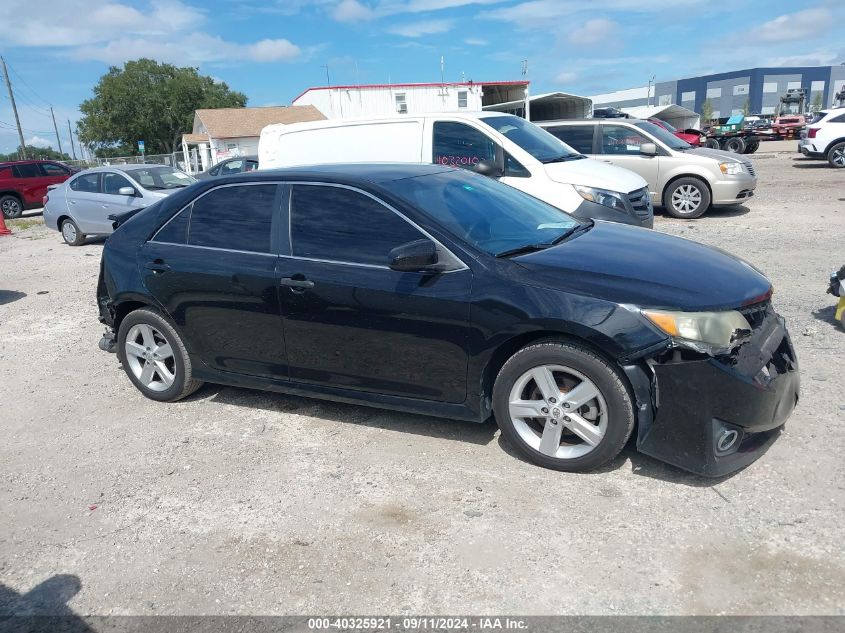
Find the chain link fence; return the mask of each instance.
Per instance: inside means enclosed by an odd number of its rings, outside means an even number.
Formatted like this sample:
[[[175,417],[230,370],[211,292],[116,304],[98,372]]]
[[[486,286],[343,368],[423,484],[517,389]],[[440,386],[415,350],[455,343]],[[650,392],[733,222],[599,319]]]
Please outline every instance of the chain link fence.
[[[202,165],[195,149],[187,153],[183,152],[176,152],[169,154],[99,158],[93,157],[89,159],[62,161],[66,164],[84,169],[101,166],[133,164],[155,164],[168,165],[190,174],[195,174],[202,171]]]

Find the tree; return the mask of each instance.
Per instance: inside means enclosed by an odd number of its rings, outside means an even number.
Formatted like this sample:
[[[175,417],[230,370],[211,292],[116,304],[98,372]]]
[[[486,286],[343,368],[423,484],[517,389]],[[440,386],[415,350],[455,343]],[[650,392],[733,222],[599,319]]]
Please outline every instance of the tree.
[[[743,115],[747,117],[748,116],[750,115],[750,100],[751,99],[747,98],[744,103],[743,108]]]
[[[711,101],[707,98],[703,103],[701,109],[701,115],[702,121],[708,123],[712,120],[714,111]]]
[[[823,107],[823,97],[822,92],[816,92],[813,99],[811,106],[811,112],[819,112]]]
[[[204,108],[244,107],[248,98],[244,94],[230,90],[226,84],[199,74],[197,68],[182,68],[145,58],[125,63],[123,68],[111,67],[94,88],[94,96],[79,105],[83,116],[76,127],[81,142],[93,148],[95,152],[121,146],[136,152],[137,142],[144,139],[147,154],[172,153],[181,144],[181,134],[192,129],[195,109]]]
[[[46,160],[55,160],[64,161],[71,160],[70,155],[53,150],[52,147],[38,147],[30,145],[26,145],[26,154],[29,159]],[[0,154],[0,162],[5,161],[16,161],[20,159],[20,145],[16,151],[5,155]]]

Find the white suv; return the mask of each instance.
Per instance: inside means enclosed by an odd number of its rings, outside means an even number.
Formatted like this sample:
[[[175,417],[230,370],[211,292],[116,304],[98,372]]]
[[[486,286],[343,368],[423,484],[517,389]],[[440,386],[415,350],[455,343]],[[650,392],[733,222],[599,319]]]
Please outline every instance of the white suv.
[[[828,110],[820,111],[810,123],[807,129],[805,138],[800,139],[798,149],[805,156],[813,158],[826,159],[833,168],[845,168],[845,106]]]

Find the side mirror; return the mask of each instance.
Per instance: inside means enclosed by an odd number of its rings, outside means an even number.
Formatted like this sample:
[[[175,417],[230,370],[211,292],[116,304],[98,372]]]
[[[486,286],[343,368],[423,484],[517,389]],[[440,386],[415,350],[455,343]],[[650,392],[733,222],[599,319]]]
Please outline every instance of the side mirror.
[[[402,272],[417,272],[422,271],[436,264],[438,260],[436,245],[431,240],[425,239],[421,239],[401,245],[391,250],[388,255],[388,265],[390,269]]]
[[[640,152],[642,155],[653,156],[657,154],[657,146],[653,143],[644,143],[640,145]]]
[[[475,172],[486,177],[497,178],[503,175],[503,172],[495,162],[490,160],[480,160],[475,166]]]
[[[135,196],[136,194],[135,189],[132,187],[125,186],[118,189],[118,195],[129,196]]]

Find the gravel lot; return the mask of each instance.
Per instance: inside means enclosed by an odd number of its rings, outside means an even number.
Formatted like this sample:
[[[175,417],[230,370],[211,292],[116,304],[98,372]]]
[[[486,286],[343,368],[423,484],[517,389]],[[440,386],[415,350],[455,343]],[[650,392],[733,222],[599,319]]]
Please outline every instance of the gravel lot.
[[[825,293],[828,273],[845,263],[845,173],[788,153],[753,156],[760,178],[757,197],[744,208],[713,212],[692,223],[659,217],[655,229],[701,241],[740,254],[773,279],[776,307],[788,320],[802,364],[802,400],[780,439],[760,461],[728,478],[712,480],[692,476],[627,449],[606,470],[588,476],[547,471],[517,459],[492,424],[479,425],[209,385],[184,402],[165,406],[143,398],[125,377],[114,356],[100,352],[94,293],[102,242],[68,248],[57,234],[37,224],[0,240],[0,473],[0,614],[12,604],[23,612],[60,613],[63,602],[79,614],[513,613],[524,614],[845,614],[845,586],[843,440],[845,436],[845,333],[832,323],[834,299]],[[59,591],[31,591],[47,580]]]

